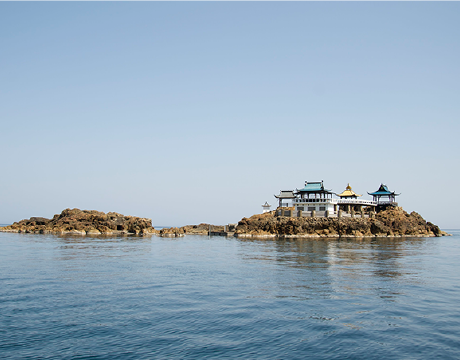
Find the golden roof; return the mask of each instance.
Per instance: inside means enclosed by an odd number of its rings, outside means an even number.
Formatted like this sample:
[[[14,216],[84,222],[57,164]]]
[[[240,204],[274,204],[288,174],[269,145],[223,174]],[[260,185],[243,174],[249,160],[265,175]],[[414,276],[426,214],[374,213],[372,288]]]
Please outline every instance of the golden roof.
[[[340,194],[337,195],[340,197],[349,197],[354,196],[359,197],[363,195],[356,194],[352,189],[349,183],[345,191]]]

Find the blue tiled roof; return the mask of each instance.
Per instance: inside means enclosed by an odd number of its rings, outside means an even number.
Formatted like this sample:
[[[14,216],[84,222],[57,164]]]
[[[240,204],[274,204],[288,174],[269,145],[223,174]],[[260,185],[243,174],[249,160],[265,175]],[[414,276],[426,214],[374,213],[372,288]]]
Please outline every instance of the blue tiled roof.
[[[377,192],[367,193],[370,195],[389,195],[393,194],[393,192],[387,191],[375,191]]]
[[[303,190],[308,191],[314,191],[323,190],[323,188],[322,184],[318,182],[313,182],[315,183],[307,183],[304,188]]]
[[[307,181],[304,188],[297,191],[302,192],[316,192],[325,191],[327,192],[331,190],[324,189],[322,182],[312,182],[308,183]]]
[[[382,184],[381,184],[378,190],[374,192],[370,193],[367,194],[372,195],[396,195],[396,196],[400,194],[395,194],[395,192],[391,192],[386,185]]]

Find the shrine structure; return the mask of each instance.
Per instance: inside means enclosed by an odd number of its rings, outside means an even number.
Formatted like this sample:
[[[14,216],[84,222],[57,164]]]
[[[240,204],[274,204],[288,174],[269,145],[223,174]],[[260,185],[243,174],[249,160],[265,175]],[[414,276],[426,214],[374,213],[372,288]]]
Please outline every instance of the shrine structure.
[[[263,210],[263,214],[264,213],[270,212],[271,205],[269,204],[267,203],[269,202],[264,202],[266,203],[262,205]]]

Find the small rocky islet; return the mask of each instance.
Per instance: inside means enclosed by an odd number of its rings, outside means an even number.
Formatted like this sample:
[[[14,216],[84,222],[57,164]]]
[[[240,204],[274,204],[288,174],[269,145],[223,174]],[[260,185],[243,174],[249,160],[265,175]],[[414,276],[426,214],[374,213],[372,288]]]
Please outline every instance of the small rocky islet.
[[[59,214],[57,214],[51,219],[40,217],[34,217],[16,222],[11,225],[1,228],[0,231],[7,232],[30,233],[54,234],[67,235],[121,235],[126,234],[145,235],[155,233],[151,219],[132,216],[127,216],[114,212],[110,212],[106,213],[93,210],[65,209]]]
[[[254,215],[248,218],[244,218],[234,225],[226,226],[217,226],[204,223],[197,225],[189,225],[181,227],[165,228],[158,230],[153,227],[151,219],[132,216],[127,216],[114,212],[105,213],[93,210],[67,209],[56,215],[51,219],[39,217],[34,217],[16,222],[8,226],[0,228],[1,232],[33,233],[67,235],[133,235],[146,236],[155,234],[166,237],[180,237],[188,234],[207,235],[211,232],[240,237],[272,238],[283,237],[400,237],[428,237],[449,235],[430,222],[425,221],[417,212],[408,213],[400,207],[391,207],[378,213],[373,217],[338,218],[316,217],[293,217],[277,216],[275,211]]]

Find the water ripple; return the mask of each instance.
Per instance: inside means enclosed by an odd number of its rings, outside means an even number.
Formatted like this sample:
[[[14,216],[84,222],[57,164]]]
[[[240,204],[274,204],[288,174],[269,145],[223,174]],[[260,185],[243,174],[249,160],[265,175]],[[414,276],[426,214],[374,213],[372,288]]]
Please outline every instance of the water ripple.
[[[150,359],[154,358],[203,359],[237,358],[254,359],[322,359],[433,358],[454,359],[460,357],[460,312],[457,305],[460,293],[458,256],[460,252],[459,236],[437,239],[381,239],[359,242],[354,241],[293,239],[274,241],[258,241],[192,236],[177,240],[158,238],[89,238],[0,233],[0,351],[2,358],[79,359]]]

